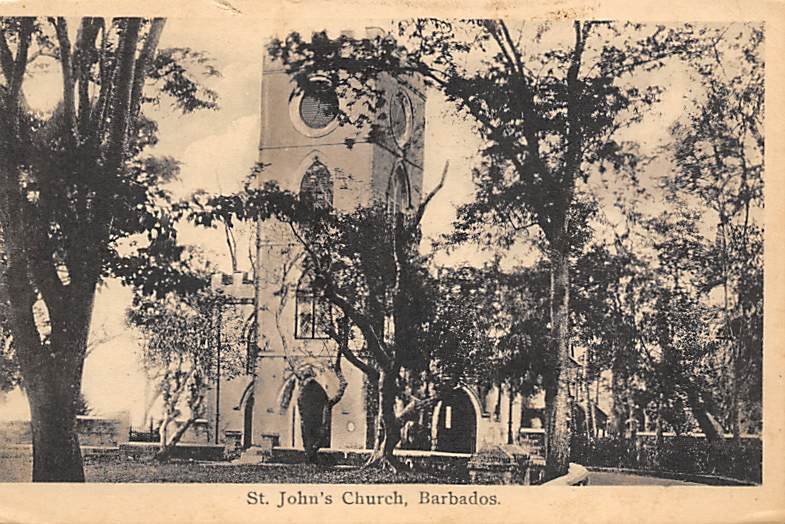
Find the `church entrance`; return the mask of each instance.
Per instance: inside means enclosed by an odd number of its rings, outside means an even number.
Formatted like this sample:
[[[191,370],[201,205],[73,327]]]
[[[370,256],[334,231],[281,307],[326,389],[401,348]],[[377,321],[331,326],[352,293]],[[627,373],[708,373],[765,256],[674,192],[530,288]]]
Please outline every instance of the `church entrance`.
[[[242,439],[242,448],[247,449],[253,445],[253,418],[254,398],[253,394],[248,396],[245,404],[244,413],[244,425]]]
[[[319,383],[314,380],[310,380],[301,386],[297,404],[297,409],[299,413],[303,447],[308,462],[315,462],[317,453],[320,448],[330,447],[331,435],[331,410],[329,406],[327,395]]]
[[[442,402],[438,413],[437,430],[437,450],[446,452],[473,453],[476,449],[477,430],[475,409],[466,391],[459,389],[449,394]]]

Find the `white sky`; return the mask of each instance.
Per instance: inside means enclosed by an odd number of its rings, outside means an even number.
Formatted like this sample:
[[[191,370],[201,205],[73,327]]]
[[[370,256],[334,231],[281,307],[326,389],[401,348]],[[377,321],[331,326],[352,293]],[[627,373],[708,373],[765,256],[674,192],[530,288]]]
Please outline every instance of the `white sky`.
[[[257,158],[260,118],[261,56],[269,29],[260,23],[255,26],[252,19],[241,25],[231,18],[220,18],[201,23],[193,19],[169,19],[160,47],[187,47],[207,52],[223,75],[207,82],[220,96],[220,110],[178,116],[163,103],[157,115],[161,137],[156,153],[174,156],[182,163],[181,180],[172,187],[179,197],[198,189],[227,192],[237,190]],[[94,317],[94,331],[117,337],[95,348],[86,361],[83,389],[89,404],[100,414],[130,410],[133,423],[140,424],[145,398],[145,379],[140,367],[135,333],[125,326],[124,315],[132,294],[116,282],[110,282],[98,294]],[[431,92],[428,103],[424,185],[427,192],[434,186],[446,159],[451,160],[447,185],[433,201],[424,219],[424,237],[433,237],[449,230],[457,206],[469,200],[472,194],[471,168],[479,140],[466,123],[450,115],[441,97]],[[669,126],[682,110],[688,87],[683,72],[676,67],[661,104],[653,110],[645,123],[628,131],[629,138],[640,139],[646,147],[653,148],[667,140]],[[222,270],[229,271],[230,266],[222,232],[182,228],[182,242],[200,245]],[[59,72],[53,69],[26,79],[25,90],[32,104],[43,108],[52,107],[59,94]],[[0,420],[29,418],[26,402],[20,392],[14,392],[3,402],[0,398]],[[455,254],[451,262],[482,260],[475,247],[470,247]],[[357,33],[368,25],[383,25],[372,22],[354,25]],[[248,270],[248,263],[240,255],[241,269]],[[654,170],[668,169],[661,162]]]

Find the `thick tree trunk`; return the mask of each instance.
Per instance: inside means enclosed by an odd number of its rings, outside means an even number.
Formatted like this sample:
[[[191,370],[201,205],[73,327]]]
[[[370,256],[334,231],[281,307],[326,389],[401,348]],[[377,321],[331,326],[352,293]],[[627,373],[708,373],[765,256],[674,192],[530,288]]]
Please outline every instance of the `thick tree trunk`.
[[[30,407],[30,420],[33,432],[33,482],[84,482],[84,473],[76,425],[76,417],[82,380],[82,358],[53,345],[51,353],[45,357],[38,352],[33,362],[23,358],[22,372],[25,389]]]
[[[37,482],[85,482],[76,424],[77,406],[81,384],[81,365],[78,379],[72,380],[73,374],[62,368],[57,358],[47,362],[40,362],[40,372],[33,379],[28,372],[25,377],[25,387],[31,412],[31,421],[33,441],[33,462],[32,481]]]
[[[550,293],[552,350],[557,358],[557,370],[555,383],[550,389],[550,394],[545,393],[548,412],[548,426],[546,434],[546,462],[545,475],[547,480],[566,474],[569,464],[569,452],[570,432],[568,427],[569,411],[569,264],[568,255],[561,250],[553,250],[551,256],[551,289]]]
[[[37,345],[32,337],[19,339],[26,341],[17,348],[23,382],[30,406],[33,435],[33,470],[32,481],[37,482],[84,482],[84,475],[76,425],[76,418],[81,390],[82,374],[94,299],[95,285],[73,281],[63,303],[55,306],[47,305],[50,312],[51,333],[48,344]]]
[[[379,376],[378,387],[378,412],[376,420],[376,434],[373,451],[364,467],[376,467],[397,472],[403,469],[403,464],[394,456],[393,452],[401,438],[401,426],[395,414],[396,378],[398,372],[382,371]]]

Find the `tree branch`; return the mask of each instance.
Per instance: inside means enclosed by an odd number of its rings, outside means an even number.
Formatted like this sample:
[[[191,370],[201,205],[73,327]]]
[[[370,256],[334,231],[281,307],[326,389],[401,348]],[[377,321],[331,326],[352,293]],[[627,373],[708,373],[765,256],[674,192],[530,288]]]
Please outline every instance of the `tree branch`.
[[[421,203],[415,216],[414,225],[416,226],[420,224],[428,205],[438,192],[443,188],[449,168],[449,159],[445,163],[439,182]]]
[[[112,82],[117,88],[112,99],[111,108],[111,124],[107,155],[107,163],[108,171],[113,176],[118,173],[122,165],[127,145],[127,131],[129,126],[131,101],[136,48],[141,21],[139,18],[129,18],[124,20],[122,32],[117,53],[117,61]]]
[[[78,73],[78,91],[79,95],[78,120],[78,130],[82,139],[86,136],[90,127],[91,102],[89,93],[90,75],[91,68],[96,60],[97,51],[95,46],[98,33],[103,24],[103,19],[84,17],[82,21],[77,42],[77,47],[75,55],[75,66]]]
[[[15,63],[13,55],[9,47],[4,30],[0,30],[0,65],[8,87],[12,84],[14,76],[15,67]]]
[[[9,83],[9,109],[13,108],[14,116],[13,126],[16,127],[18,122],[18,110],[22,85],[28,61],[28,55],[34,23],[34,19],[30,17],[26,17],[22,19],[16,56],[11,79]]]
[[[132,120],[137,118],[141,106],[142,94],[148,68],[154,57],[166,22],[166,18],[154,18],[146,38],[141,52],[136,63],[133,79],[133,86],[131,94],[131,107],[130,116]]]
[[[392,365],[392,359],[385,350],[385,343],[378,335],[372,324],[368,318],[357,310],[350,302],[336,292],[331,279],[326,278],[328,284],[325,290],[325,294],[330,300],[333,303],[340,308],[345,315],[352,320],[362,332],[365,338],[368,348],[382,367],[388,367]]]
[[[76,126],[75,105],[75,91],[74,93],[75,80],[73,76],[74,66],[73,68],[71,45],[68,33],[68,28],[67,23],[64,17],[50,18],[50,20],[55,29],[59,45],[59,59],[61,66],[63,90],[63,110],[64,122],[67,129],[67,139],[69,147],[74,148],[78,142],[78,138]]]

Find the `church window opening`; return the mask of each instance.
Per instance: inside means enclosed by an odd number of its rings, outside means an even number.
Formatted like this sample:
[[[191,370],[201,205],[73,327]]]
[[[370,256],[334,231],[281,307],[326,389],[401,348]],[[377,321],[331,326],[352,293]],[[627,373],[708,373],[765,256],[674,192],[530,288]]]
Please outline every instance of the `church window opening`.
[[[411,205],[411,199],[408,178],[404,169],[399,166],[395,171],[389,182],[386,199],[388,212],[394,216],[408,211]]]
[[[321,207],[332,206],[333,202],[333,191],[331,174],[324,164],[316,160],[306,171],[301,181],[300,188],[300,194],[302,198],[316,206]]]
[[[303,122],[311,129],[322,129],[326,127],[335,120],[338,114],[338,98],[333,88],[327,80],[318,78],[312,78],[305,89],[299,103],[299,115]]]
[[[302,339],[324,339],[328,338],[327,330],[332,320],[331,308],[322,291],[317,289],[314,284],[314,277],[312,272],[306,272],[301,279],[296,290],[295,319],[295,338]]]
[[[395,95],[392,101],[389,114],[390,120],[390,128],[394,138],[399,147],[403,148],[407,145],[411,137],[413,126],[413,112],[411,100],[405,93],[400,92]]]

